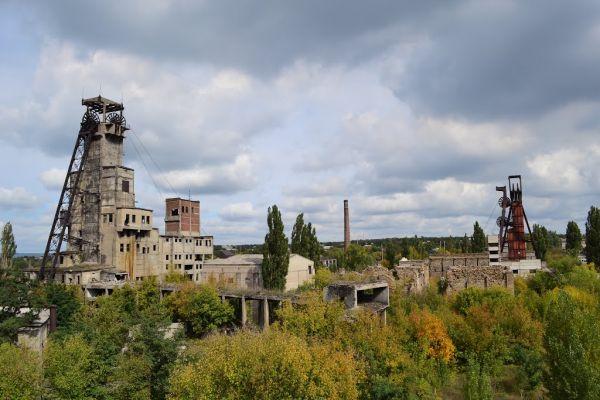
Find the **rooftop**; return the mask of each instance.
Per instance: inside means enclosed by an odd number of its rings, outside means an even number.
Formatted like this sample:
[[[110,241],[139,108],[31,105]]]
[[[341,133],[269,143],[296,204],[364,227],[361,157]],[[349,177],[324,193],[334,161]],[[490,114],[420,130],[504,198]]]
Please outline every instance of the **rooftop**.
[[[82,105],[86,106],[95,111],[99,113],[103,113],[104,111],[109,112],[121,111],[124,110],[123,104],[108,99],[101,96],[86,99],[82,99]]]

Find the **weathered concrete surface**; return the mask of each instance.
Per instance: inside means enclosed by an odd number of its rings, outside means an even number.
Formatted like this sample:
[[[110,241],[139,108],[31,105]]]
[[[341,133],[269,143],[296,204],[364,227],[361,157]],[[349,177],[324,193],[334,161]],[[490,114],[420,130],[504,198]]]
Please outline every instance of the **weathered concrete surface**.
[[[463,266],[461,267],[452,267],[447,270],[445,275],[446,289],[446,294],[451,294],[470,287],[476,287],[486,289],[496,286],[505,288],[514,294],[514,281],[512,272],[509,268],[502,266],[489,266],[467,267]]]
[[[397,287],[402,288],[405,292],[410,294],[422,292],[429,284],[429,266],[424,262],[404,261],[406,262],[400,262],[399,265],[394,268],[394,272],[396,275],[399,283]]]
[[[473,267],[489,266],[489,255],[486,253],[467,253],[463,254],[457,254],[438,256],[430,256],[428,261],[429,265],[429,273],[430,277],[434,277],[441,278],[450,267],[460,266]]]

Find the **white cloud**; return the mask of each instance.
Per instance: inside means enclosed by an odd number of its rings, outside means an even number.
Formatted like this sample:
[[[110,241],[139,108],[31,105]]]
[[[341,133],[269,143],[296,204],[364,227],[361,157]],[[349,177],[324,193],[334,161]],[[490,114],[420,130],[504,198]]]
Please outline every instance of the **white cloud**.
[[[16,210],[21,209],[28,209],[37,205],[38,205],[38,198],[34,195],[29,192],[25,189],[21,187],[9,188],[0,187],[0,209],[12,209]]]
[[[62,169],[53,168],[42,172],[39,177],[40,180],[45,187],[50,190],[54,190],[61,189],[64,183],[66,171]]]
[[[230,221],[245,221],[255,219],[260,213],[254,207],[252,203],[248,202],[243,202],[241,203],[235,203],[229,204],[221,208],[219,215],[223,220]]]

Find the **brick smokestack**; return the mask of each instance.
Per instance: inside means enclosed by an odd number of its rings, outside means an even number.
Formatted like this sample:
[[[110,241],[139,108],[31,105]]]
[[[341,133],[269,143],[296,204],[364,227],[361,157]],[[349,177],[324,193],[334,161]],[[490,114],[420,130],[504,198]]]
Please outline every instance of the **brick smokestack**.
[[[350,244],[350,228],[349,213],[348,200],[344,200],[344,251],[347,251]]]

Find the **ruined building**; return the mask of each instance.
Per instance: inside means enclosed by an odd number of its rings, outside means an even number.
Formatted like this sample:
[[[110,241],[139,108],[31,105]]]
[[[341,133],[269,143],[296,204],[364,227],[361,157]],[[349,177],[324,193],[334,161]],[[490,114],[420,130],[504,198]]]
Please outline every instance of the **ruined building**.
[[[154,224],[153,210],[136,206],[134,170],[123,165],[123,144],[128,127],[123,115],[124,105],[99,96],[82,100],[82,105],[86,107],[55,215],[39,274],[42,279],[54,279],[65,283],[84,284],[94,281],[115,280],[142,280],[147,277],[161,277],[170,271],[184,274],[191,280],[199,280],[199,271],[206,258],[213,258],[213,237],[200,235],[200,202],[178,198],[165,199],[165,235],[160,235]]]

